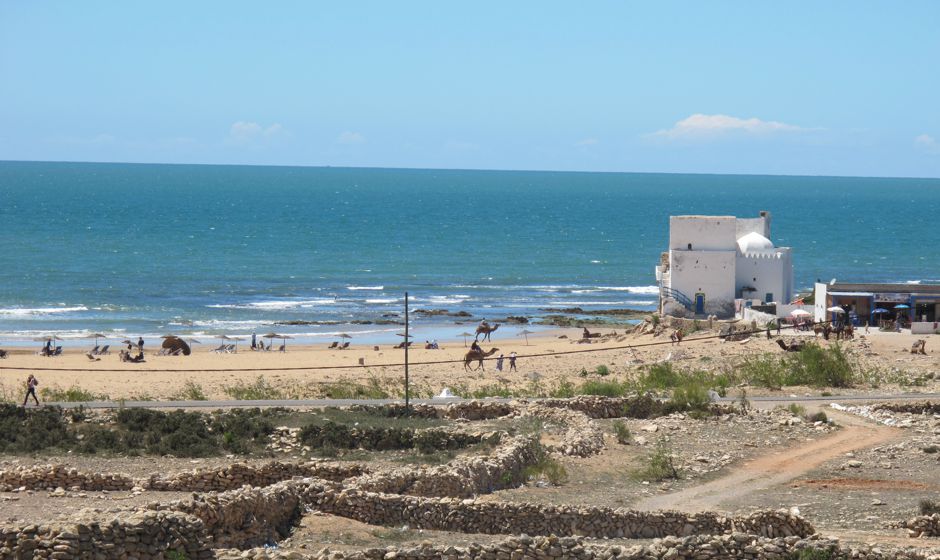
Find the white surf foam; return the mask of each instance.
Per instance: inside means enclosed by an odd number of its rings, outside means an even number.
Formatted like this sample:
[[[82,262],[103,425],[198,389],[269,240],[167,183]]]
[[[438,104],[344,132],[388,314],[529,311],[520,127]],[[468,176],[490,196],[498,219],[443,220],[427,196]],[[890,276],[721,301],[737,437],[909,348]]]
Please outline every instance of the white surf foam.
[[[384,286],[347,286],[346,290],[351,290],[353,291],[360,290],[379,291],[384,290]]]
[[[82,305],[77,306],[55,307],[31,308],[0,308],[0,315],[18,317],[22,317],[46,315],[62,313],[70,313],[75,312],[88,311],[88,307]]]

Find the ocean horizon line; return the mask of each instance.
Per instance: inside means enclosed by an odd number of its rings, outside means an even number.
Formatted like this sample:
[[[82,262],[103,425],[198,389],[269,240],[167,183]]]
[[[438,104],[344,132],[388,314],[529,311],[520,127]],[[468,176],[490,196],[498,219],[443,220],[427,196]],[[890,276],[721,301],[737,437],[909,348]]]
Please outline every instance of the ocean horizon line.
[[[883,179],[940,181],[940,176],[848,175],[793,173],[750,173],[729,171],[725,172],[638,171],[616,170],[548,169],[448,167],[376,166],[358,166],[319,164],[265,164],[243,163],[111,161],[71,160],[42,160],[4,159],[0,158],[0,164],[7,163],[114,165],[214,167],[231,168],[313,169],[399,171],[430,171],[498,173],[527,173],[622,175],[659,175],[701,177],[731,176],[736,177],[844,179]]]

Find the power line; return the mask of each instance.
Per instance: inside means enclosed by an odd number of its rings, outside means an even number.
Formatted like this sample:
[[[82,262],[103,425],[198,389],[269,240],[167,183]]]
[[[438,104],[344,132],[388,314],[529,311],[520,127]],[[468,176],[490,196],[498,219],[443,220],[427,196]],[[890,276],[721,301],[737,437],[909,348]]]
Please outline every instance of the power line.
[[[123,372],[156,373],[173,372],[182,373],[205,372],[260,372],[305,371],[405,367],[405,362],[391,363],[364,365],[304,366],[264,368],[185,369],[137,369],[59,368],[0,366],[0,370],[22,371],[79,372]],[[532,354],[517,354],[517,358],[529,358],[622,350],[656,346],[677,343],[670,341],[656,341],[630,345],[551,352]],[[764,333],[767,329],[737,331],[727,334],[723,334],[684,338],[682,342],[693,342],[735,336]],[[409,366],[435,365],[465,363],[465,358],[456,360],[442,360],[419,362],[409,362]],[[829,321],[811,322],[811,326],[829,323]],[[794,329],[797,325],[791,325],[780,328],[785,329]],[[498,359],[493,357],[481,358],[487,361]],[[480,361],[475,358],[471,361]]]

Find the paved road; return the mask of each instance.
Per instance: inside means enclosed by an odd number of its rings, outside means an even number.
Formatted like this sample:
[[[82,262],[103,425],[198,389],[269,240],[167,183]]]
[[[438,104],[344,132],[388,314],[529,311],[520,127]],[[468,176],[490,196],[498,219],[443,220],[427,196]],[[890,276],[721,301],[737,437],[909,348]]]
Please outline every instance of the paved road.
[[[196,401],[103,401],[81,402],[49,402],[43,404],[60,406],[64,408],[76,408],[80,406],[93,409],[126,408],[167,408],[188,409],[209,408],[288,407],[316,407],[362,405],[382,405],[394,403],[404,404],[404,399],[310,399],[308,400],[218,400]],[[751,403],[829,402],[855,402],[893,400],[919,400],[940,398],[940,393],[903,393],[839,396],[820,396],[788,395],[747,397]],[[435,398],[433,399],[414,399],[410,401],[415,404],[445,404],[467,400],[459,398]],[[514,399],[500,398],[489,399],[498,402],[508,402]],[[721,398],[719,402],[737,402],[735,398]]]

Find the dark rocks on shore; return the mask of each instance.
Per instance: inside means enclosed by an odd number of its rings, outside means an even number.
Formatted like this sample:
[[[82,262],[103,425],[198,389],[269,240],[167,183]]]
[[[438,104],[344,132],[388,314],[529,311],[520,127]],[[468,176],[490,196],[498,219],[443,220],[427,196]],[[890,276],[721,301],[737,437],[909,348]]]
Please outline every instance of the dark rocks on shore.
[[[472,314],[466,311],[451,312],[446,309],[416,309],[412,312],[419,315],[432,316],[464,317],[472,317]]]
[[[573,307],[569,308],[544,308],[539,311],[546,311],[561,315],[585,315],[642,318],[647,316],[652,312],[648,311],[628,308],[614,309],[586,310],[580,307]]]

